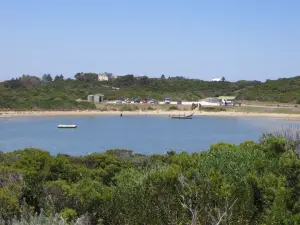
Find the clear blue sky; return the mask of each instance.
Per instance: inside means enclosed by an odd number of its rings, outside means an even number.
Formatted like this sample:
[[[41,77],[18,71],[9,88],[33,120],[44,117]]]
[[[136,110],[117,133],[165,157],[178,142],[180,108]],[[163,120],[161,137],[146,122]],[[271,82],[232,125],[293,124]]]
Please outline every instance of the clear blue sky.
[[[25,0],[0,0],[0,80],[27,74],[40,76],[45,73],[50,73],[54,75],[62,73],[67,77],[71,77],[77,72],[111,72],[118,75],[130,73],[138,75],[147,75],[151,77],[157,77],[163,74],[167,76],[183,76],[209,80],[214,77],[225,76],[228,80],[253,79],[261,80],[300,75],[300,0],[294,0],[134,0]]]

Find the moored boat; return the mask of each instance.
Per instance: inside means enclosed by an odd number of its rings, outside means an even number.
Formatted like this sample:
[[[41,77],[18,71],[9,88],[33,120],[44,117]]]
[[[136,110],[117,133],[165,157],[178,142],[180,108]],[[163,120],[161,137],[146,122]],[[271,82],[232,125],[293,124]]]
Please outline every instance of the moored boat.
[[[195,112],[191,114],[186,116],[185,115],[171,116],[172,119],[192,119],[192,117]]]
[[[60,124],[56,127],[59,128],[77,128],[77,125],[68,125]]]

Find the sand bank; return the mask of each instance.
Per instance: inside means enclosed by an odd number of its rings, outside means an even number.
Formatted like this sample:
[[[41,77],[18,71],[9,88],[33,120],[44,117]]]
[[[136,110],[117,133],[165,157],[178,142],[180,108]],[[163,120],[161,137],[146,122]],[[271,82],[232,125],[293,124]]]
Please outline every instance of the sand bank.
[[[160,110],[146,111],[122,111],[124,112],[116,111],[106,111],[90,110],[88,111],[0,111],[0,117],[33,116],[90,116],[113,115],[118,115],[123,114],[123,116],[130,115],[158,115],[165,116],[182,114],[189,115],[192,111],[164,111]],[[274,119],[295,120],[300,121],[300,114],[294,114],[272,113],[258,113],[236,112],[229,112],[231,111],[223,112],[210,112],[196,111],[194,115],[197,116],[209,116],[232,117],[260,117]]]

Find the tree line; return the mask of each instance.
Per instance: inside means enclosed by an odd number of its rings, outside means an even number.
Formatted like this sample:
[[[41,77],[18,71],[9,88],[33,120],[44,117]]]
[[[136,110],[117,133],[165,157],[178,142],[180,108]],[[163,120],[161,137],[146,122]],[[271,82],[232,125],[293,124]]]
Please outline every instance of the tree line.
[[[42,84],[43,84],[54,81],[60,81],[64,80],[64,76],[62,74],[60,75],[56,75],[54,79],[52,77],[50,74],[45,74],[41,77],[43,78],[36,77],[38,76],[22,75],[21,77],[17,78],[13,78],[10,80],[4,81],[4,87],[7,88],[28,88],[28,89],[36,87]]]
[[[215,82],[205,81],[198,79],[188,79],[184,77],[167,77],[163,75],[159,78],[152,78],[145,76],[136,76],[129,74],[104,81],[98,82],[98,73],[76,73],[74,79],[66,78],[62,75],[57,75],[53,78],[50,74],[45,74],[40,78],[35,76],[25,75],[0,83],[0,108],[5,109],[25,110],[28,109],[51,109],[55,110],[62,109],[68,110],[75,109],[91,109],[96,107],[91,104],[76,102],[77,99],[86,99],[89,94],[104,94],[106,100],[114,100],[118,98],[152,98],[161,100],[167,97],[175,100],[199,101],[197,100],[209,97],[230,96],[236,96],[236,99],[241,100],[273,101],[291,103],[300,103],[300,77],[296,77],[273,80],[267,80],[266,82],[241,80],[236,82],[222,81],[224,82]],[[112,76],[111,72],[106,75]]]
[[[136,154],[128,150],[112,150],[102,153],[96,153],[85,156],[72,156],[64,154],[53,156],[49,152],[37,149],[18,150],[0,154],[0,224],[11,225],[38,225],[42,224],[63,225],[69,224],[86,225],[107,225],[174,224],[194,225],[209,224],[213,225],[230,224],[271,224],[284,224],[295,225],[300,223],[300,175],[299,140],[291,138],[293,135],[286,135],[264,134],[259,142],[247,141],[238,145],[223,143],[213,144],[208,151],[198,152],[190,154],[185,152],[179,153],[171,151],[164,155],[146,155]]]

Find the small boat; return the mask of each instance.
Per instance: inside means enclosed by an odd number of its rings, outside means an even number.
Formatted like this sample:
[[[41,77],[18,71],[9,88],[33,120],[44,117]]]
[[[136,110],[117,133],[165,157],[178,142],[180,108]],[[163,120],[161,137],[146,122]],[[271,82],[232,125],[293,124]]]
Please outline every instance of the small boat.
[[[77,128],[77,125],[66,125],[60,124],[56,127],[59,128]]]
[[[192,119],[192,117],[195,112],[191,114],[186,116],[184,115],[175,116],[171,116],[172,119]]]

